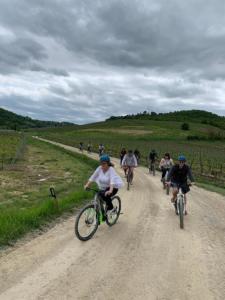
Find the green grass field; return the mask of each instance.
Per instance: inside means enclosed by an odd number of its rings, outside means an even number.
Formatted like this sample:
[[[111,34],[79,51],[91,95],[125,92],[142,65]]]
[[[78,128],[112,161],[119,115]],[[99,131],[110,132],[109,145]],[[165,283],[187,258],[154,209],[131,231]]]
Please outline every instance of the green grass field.
[[[16,132],[10,131],[0,131],[0,169],[4,168],[4,166],[9,164],[14,158],[16,154],[16,151],[19,146],[21,139],[21,134]]]
[[[141,163],[147,166],[147,157],[150,150],[155,148],[161,158],[165,152],[170,152],[172,157],[176,159],[178,155],[182,153],[186,155],[191,165],[196,178],[206,183],[208,182],[224,188],[225,182],[225,145],[224,141],[207,140],[197,141],[191,141],[187,140],[187,135],[196,136],[201,136],[206,138],[211,135],[219,133],[221,136],[225,135],[225,131],[206,124],[196,123],[189,123],[190,127],[188,131],[181,130],[181,122],[143,120],[114,120],[92,124],[71,128],[54,129],[43,131],[38,131],[35,134],[63,143],[77,147],[81,140],[86,146],[89,141],[93,144],[93,149],[97,152],[98,143],[103,143],[106,148],[106,152],[118,158],[121,147],[128,149],[139,149],[142,155]]]
[[[72,153],[52,145],[29,138],[26,147],[23,158],[19,160],[13,168],[4,169],[0,173],[0,184],[1,188],[0,201],[0,246],[8,244],[32,229],[39,228],[48,221],[58,216],[63,212],[70,209],[79,204],[91,195],[83,191],[83,185],[96,166],[97,162],[78,154]],[[50,196],[49,188],[54,186],[58,200],[58,207],[56,207],[55,202]]]

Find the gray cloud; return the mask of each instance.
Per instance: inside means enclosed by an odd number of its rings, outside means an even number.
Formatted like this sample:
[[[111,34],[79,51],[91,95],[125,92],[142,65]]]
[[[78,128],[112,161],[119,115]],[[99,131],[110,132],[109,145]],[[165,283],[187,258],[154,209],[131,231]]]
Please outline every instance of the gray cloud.
[[[113,114],[126,114],[148,109],[159,111],[170,111],[174,109],[202,108],[225,114],[225,105],[223,99],[225,84],[224,64],[225,60],[225,24],[224,19],[225,9],[224,0],[191,0],[187,2],[176,0],[167,1],[163,0],[100,0],[96,1],[88,0],[42,1],[28,0],[12,1],[1,0],[0,25],[0,104],[17,112],[33,114],[38,118],[60,119],[82,123],[101,119]],[[50,114],[45,111],[52,107]]]

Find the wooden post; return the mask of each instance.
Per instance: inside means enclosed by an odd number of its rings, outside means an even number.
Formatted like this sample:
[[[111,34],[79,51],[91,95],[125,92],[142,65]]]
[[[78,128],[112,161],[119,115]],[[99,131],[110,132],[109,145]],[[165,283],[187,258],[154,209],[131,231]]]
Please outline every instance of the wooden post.
[[[54,200],[53,199],[54,203],[53,201],[55,207],[58,212],[59,209],[58,200],[56,195],[54,187],[50,187],[49,191],[50,189],[50,193],[52,197]]]

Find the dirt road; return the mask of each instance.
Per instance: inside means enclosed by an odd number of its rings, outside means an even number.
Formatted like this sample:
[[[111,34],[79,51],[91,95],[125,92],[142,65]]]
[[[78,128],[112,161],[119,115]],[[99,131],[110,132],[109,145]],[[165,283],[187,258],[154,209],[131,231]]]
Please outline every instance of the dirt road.
[[[148,174],[147,169],[140,167],[135,172],[134,184],[130,191],[121,190],[120,195],[122,199],[122,214],[117,224],[111,228],[103,223],[92,240],[82,243],[74,237],[74,216],[57,225],[46,233],[18,247],[14,250],[0,258],[0,299],[86,299],[106,300],[123,299],[178,300],[225,299],[225,200],[223,196],[194,187],[189,195],[190,203],[190,214],[185,217],[185,229],[180,231],[178,219],[175,215],[168,197],[162,189],[159,176],[154,177]],[[117,172],[122,173],[115,159]],[[65,148],[76,151],[76,149],[66,146]]]

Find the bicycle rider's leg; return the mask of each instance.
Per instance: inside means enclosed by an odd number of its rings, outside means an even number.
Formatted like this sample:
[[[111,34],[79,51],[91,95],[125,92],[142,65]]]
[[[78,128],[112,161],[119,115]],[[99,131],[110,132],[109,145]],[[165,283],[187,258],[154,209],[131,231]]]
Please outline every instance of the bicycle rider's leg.
[[[113,188],[112,194],[110,195],[105,196],[105,192],[109,190],[109,188],[106,189],[106,190],[99,192],[102,194],[100,194],[102,198],[106,203],[107,207],[107,210],[111,210],[113,209],[112,198],[111,200],[112,196],[117,195],[115,194],[119,191],[117,190],[119,189]]]
[[[150,170],[153,171],[153,164],[154,164],[153,160],[151,160],[150,165]]]
[[[131,183],[133,182],[134,174],[134,167],[130,167],[132,176],[130,177],[132,178]]]
[[[125,176],[127,175],[127,171],[128,167],[127,166],[123,166],[123,168]]]
[[[163,180],[166,174],[166,170],[167,169],[163,168],[161,169],[162,173],[161,179]]]
[[[172,199],[171,197],[171,202],[173,202],[173,204],[176,200],[178,192],[178,188],[176,184],[172,183],[172,185],[171,185],[173,189],[172,193],[173,195]]]
[[[187,214],[187,194],[190,190],[189,186],[188,186],[186,182],[182,187],[182,191],[184,194],[184,204],[185,214]]]
[[[184,194],[184,206],[185,214],[187,214],[187,196],[188,195]]]

